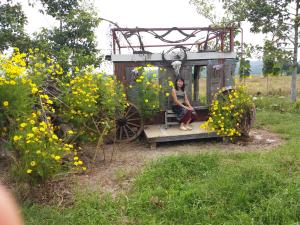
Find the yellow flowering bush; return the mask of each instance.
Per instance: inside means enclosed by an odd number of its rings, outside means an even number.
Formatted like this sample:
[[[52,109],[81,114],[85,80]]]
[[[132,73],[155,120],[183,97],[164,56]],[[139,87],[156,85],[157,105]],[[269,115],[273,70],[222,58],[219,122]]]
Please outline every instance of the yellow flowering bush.
[[[48,94],[46,81],[52,79],[52,76],[60,75],[61,71],[60,67],[54,64],[53,60],[47,58],[37,50],[29,50],[29,54],[21,53],[16,48],[11,56],[0,54],[0,100],[2,104],[0,112],[0,122],[3,128],[1,131],[2,140],[6,140],[7,145],[12,153],[11,155],[13,160],[12,169],[17,180],[33,182],[42,182],[56,174],[70,167],[70,165],[76,163],[75,167],[80,170],[85,170],[83,162],[71,161],[77,153],[72,144],[69,143],[59,137],[52,122],[52,115],[55,111],[53,103]]]
[[[246,92],[246,88],[243,86],[239,86],[234,89],[227,90],[224,88],[220,89],[215,95],[210,108],[210,112],[208,120],[201,127],[215,132],[219,135],[223,136],[228,137],[232,140],[236,137],[240,136],[243,134],[247,135],[249,131],[249,126],[251,122],[254,108],[254,103],[251,96]]]
[[[64,103],[60,106],[59,113],[60,117],[65,121],[73,125],[79,135],[82,141],[86,135],[90,136],[90,139],[94,140],[98,135],[106,135],[115,125],[115,116],[116,110],[123,111],[126,105],[126,96],[124,94],[122,85],[112,77],[104,75],[100,73],[95,73],[93,67],[89,67],[80,71],[79,68],[75,73],[75,77],[69,80],[69,82],[60,82],[60,86],[63,91],[61,99]]]
[[[134,69],[138,75],[135,80],[134,84],[129,86],[130,89],[133,89],[137,98],[136,103],[139,110],[143,119],[151,117],[155,112],[159,111],[160,105],[160,98],[163,91],[163,87],[159,84],[158,77],[156,69],[157,68],[149,64],[144,67],[141,66]]]
[[[18,150],[18,158],[14,166],[14,174],[26,181],[30,180],[31,181],[43,182],[50,177],[60,172],[67,170],[71,165],[70,159],[77,155],[77,153],[72,144],[65,143],[63,139],[59,138],[55,131],[54,127],[50,121],[51,118],[49,117],[41,121],[39,117],[43,116],[41,111],[35,111],[25,120],[19,121],[19,128],[13,133],[12,139],[13,147]],[[86,170],[82,162],[82,166],[77,169]],[[78,160],[73,162],[75,166]],[[69,160],[65,160],[67,156]]]
[[[72,73],[67,73],[53,60],[42,53],[37,49],[31,50],[27,53],[21,53],[16,48],[12,55],[0,54],[0,123],[2,127],[0,131],[2,145],[11,150],[12,168],[16,179],[28,182],[43,182],[57,174],[72,168],[77,171],[83,171],[87,169],[76,150],[80,140],[75,138],[83,134],[92,136],[91,133],[99,135],[103,131],[107,132],[114,125],[114,114],[117,107],[120,111],[125,108],[125,97],[121,86],[113,78],[94,72],[93,68],[77,69]],[[62,136],[61,127],[62,122],[68,124],[70,128]]]

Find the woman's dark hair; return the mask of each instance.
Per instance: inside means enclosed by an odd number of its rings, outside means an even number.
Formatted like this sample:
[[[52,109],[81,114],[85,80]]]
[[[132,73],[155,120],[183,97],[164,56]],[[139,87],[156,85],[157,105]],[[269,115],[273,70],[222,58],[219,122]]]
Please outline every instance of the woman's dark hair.
[[[175,84],[175,88],[178,92],[179,88],[177,85],[177,81],[181,80],[182,82],[183,80],[183,85],[181,89],[183,92],[185,88],[185,82],[183,78],[179,77],[177,78],[176,78],[175,82],[174,86]]]

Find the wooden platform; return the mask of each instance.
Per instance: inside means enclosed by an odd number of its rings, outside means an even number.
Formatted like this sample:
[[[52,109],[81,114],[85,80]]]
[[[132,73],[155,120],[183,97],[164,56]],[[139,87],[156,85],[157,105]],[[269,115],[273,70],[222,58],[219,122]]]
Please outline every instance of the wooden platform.
[[[156,143],[162,142],[166,142],[183,140],[187,140],[198,139],[207,138],[218,137],[216,133],[214,132],[209,132],[199,127],[205,122],[195,122],[191,124],[193,126],[193,130],[189,131],[183,131],[179,129],[179,125],[180,124],[171,126],[166,129],[165,128],[164,124],[154,125],[147,125],[144,129],[145,134],[148,141],[151,145],[151,149],[156,147]]]

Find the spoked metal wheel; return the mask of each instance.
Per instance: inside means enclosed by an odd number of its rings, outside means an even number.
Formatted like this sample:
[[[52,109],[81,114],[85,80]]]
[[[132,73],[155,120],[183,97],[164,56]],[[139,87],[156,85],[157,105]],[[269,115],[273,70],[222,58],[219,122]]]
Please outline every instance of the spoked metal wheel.
[[[118,118],[117,117],[116,126],[116,140],[119,142],[127,142],[131,141],[135,139],[140,135],[143,130],[143,123],[142,118],[137,108],[134,104],[130,103],[129,104],[129,105],[125,110],[124,114]]]

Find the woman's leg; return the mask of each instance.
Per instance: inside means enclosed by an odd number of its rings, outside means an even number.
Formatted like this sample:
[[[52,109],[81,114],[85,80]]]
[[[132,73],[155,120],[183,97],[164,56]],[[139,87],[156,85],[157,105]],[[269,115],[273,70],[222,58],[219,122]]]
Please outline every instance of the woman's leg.
[[[184,117],[179,121],[185,125],[189,122],[190,122],[191,118],[192,112],[191,110],[187,110],[187,111],[184,116]]]

